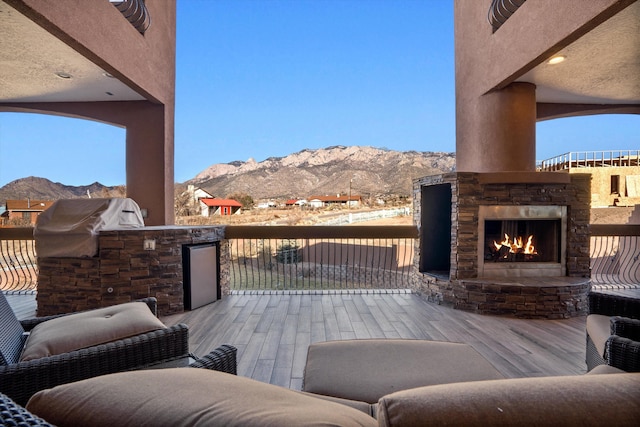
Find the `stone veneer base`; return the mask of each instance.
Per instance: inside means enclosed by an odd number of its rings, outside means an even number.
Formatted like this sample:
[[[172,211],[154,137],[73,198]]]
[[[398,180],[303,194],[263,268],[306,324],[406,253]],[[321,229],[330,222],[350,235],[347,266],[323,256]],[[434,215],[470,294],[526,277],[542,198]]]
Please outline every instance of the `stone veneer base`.
[[[38,278],[37,309],[38,316],[42,316],[86,310],[127,302],[147,297],[155,297],[158,301],[158,314],[162,316],[184,312],[182,257],[182,245],[221,241],[220,254],[221,258],[220,281],[222,295],[229,295],[228,249],[223,226],[197,227],[159,226],[132,229],[101,231],[98,236],[98,255],[94,257],[74,258],[38,258],[39,273]],[[155,250],[144,250],[144,240],[155,240]]]
[[[559,319],[585,315],[587,311],[587,294],[590,287],[590,280],[586,278],[558,277],[524,278],[513,279],[493,278],[450,280],[424,273],[419,293],[426,295],[429,301],[450,305],[454,308],[486,315],[507,315],[523,318]]]

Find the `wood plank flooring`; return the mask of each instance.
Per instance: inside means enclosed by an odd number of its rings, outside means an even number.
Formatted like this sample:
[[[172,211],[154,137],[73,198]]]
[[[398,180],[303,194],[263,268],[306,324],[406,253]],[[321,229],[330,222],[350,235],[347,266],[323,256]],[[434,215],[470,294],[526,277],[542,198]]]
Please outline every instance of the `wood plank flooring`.
[[[372,338],[407,338],[469,343],[507,377],[525,377],[580,374],[586,372],[585,360],[585,317],[560,320],[533,320],[481,315],[461,311],[427,302],[417,295],[406,293],[389,294],[290,294],[234,295],[196,310],[162,318],[166,324],[185,323],[190,326],[190,349],[197,355],[203,355],[221,344],[231,344],[238,348],[238,374],[244,376],[294,389],[300,389],[307,350],[310,343],[329,340]]]
[[[580,374],[586,372],[585,357],[585,316],[561,320],[534,320],[473,314],[428,302],[416,295],[407,293],[383,294],[352,294],[295,294],[233,295],[195,310],[162,318],[165,324],[186,323],[190,329],[190,349],[194,354],[202,356],[221,344],[230,344],[238,347],[238,374],[244,376],[294,389],[301,389],[303,372],[309,343],[328,340],[374,338],[398,338],[421,339],[467,343],[471,345],[507,377],[525,377]],[[35,313],[35,299],[33,295],[6,295],[19,318],[32,317]]]

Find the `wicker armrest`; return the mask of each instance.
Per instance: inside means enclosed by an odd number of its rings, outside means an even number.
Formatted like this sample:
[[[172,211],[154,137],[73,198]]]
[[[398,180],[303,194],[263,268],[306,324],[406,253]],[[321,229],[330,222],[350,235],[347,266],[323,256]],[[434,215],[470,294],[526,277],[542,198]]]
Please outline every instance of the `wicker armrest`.
[[[640,341],[640,319],[633,319],[625,317],[617,316],[611,317],[611,331],[612,335],[616,335],[622,337],[628,338],[634,341]]]
[[[0,425],[5,426],[19,426],[24,427],[33,426],[54,427],[42,419],[32,414],[24,408],[16,403],[7,396],[1,393],[0,394]]]
[[[39,324],[49,320],[74,314],[75,314],[80,312],[75,312],[71,313],[68,313],[46,316],[20,320],[20,322],[25,331],[30,331]],[[157,300],[154,296],[142,299],[135,301],[146,303],[153,314],[157,317]],[[92,311],[90,310],[84,310],[87,311]]]
[[[104,344],[54,356],[14,364],[0,367],[0,390],[21,405],[25,405],[29,398],[37,391],[63,384],[102,375],[136,369],[164,360],[174,359],[188,354],[188,327],[182,323],[167,328]]]
[[[615,335],[613,335],[606,341],[607,364],[628,372],[640,372],[640,342]]]
[[[193,357],[197,360],[190,364],[189,367],[210,369],[237,375],[237,349],[230,345],[224,344],[212,351],[208,354],[201,358]]]
[[[640,311],[640,299],[626,296],[596,292],[591,292],[588,294],[589,310],[589,314],[598,314],[612,316],[620,316],[632,318],[638,318]]]

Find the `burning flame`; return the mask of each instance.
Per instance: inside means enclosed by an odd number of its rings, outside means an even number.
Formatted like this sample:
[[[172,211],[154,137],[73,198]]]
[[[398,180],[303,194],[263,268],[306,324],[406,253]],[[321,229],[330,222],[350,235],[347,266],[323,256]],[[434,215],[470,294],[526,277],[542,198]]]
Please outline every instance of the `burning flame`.
[[[497,251],[503,246],[510,248],[509,253],[523,253],[529,255],[533,255],[537,253],[533,244],[532,243],[533,239],[533,235],[530,235],[527,240],[526,244],[523,244],[523,238],[521,237],[516,238],[514,237],[512,242],[508,234],[505,234],[505,238],[502,242],[498,242],[494,241],[493,243]]]

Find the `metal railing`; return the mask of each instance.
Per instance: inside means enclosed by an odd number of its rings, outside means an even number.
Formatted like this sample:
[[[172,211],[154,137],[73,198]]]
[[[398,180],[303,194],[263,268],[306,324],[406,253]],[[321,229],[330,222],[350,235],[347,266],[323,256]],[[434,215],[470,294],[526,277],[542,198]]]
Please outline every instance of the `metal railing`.
[[[636,288],[640,287],[640,225],[591,225],[591,251],[590,255],[591,261],[591,277],[592,287],[598,289],[613,289]]]
[[[492,27],[494,32],[498,30],[517,10],[527,0],[493,0],[488,12],[488,20]]]
[[[34,293],[37,287],[37,274],[38,276],[35,247],[35,242],[33,238],[33,228],[28,227],[24,228],[0,228],[0,291],[7,293]]]
[[[609,150],[607,151],[591,151],[569,152],[542,161],[538,163],[538,169],[542,171],[553,171],[570,170],[574,168],[599,167],[619,167],[640,166],[640,150]]]
[[[418,234],[416,227],[412,226],[246,226],[226,226],[224,238],[229,239],[231,286],[232,292],[245,291],[304,291],[397,290],[410,288],[410,276],[415,240]]]
[[[151,20],[150,15],[146,6],[144,0],[109,0],[136,29],[142,34],[144,34],[151,24]]]
[[[410,289],[410,274],[417,229],[411,226],[226,226],[226,237],[229,241],[231,285],[232,291],[272,291],[384,289]],[[640,287],[640,225],[591,225],[591,279],[594,288],[614,289],[635,288]],[[32,228],[0,228],[0,291],[7,293],[33,293],[37,288],[37,260]]]

